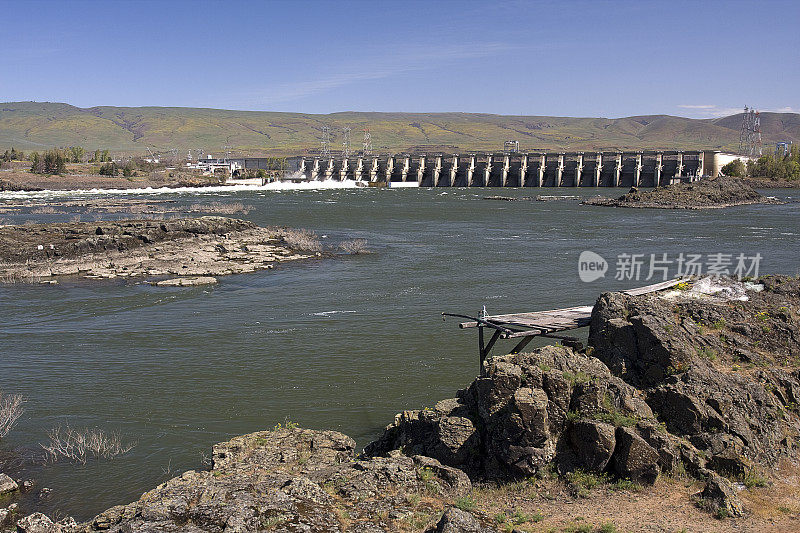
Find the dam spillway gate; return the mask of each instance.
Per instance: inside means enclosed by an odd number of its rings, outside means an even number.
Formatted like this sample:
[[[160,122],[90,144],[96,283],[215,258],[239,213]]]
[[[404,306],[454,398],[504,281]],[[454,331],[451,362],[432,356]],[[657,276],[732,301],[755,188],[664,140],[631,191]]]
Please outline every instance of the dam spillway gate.
[[[348,180],[372,182],[415,182],[421,187],[629,187],[635,186],[650,187],[668,184],[676,180],[690,180],[707,175],[715,175],[718,170],[710,165],[708,159],[714,160],[714,152],[700,151],[655,151],[651,152],[584,152],[491,154],[422,154],[416,155],[328,157],[300,157],[298,169],[305,180]]]

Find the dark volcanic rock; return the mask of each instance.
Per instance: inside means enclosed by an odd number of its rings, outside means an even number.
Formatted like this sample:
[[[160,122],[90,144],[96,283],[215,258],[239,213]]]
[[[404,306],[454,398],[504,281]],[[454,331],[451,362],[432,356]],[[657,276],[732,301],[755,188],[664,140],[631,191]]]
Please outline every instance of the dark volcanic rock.
[[[204,217],[160,221],[156,220],[139,220],[96,222],[74,222],[47,224],[7,226],[0,228],[0,261],[11,262],[38,261],[54,257],[65,258],[77,257],[91,253],[99,253],[111,250],[130,250],[149,244],[199,235],[216,235],[256,228],[252,222],[236,219],[210,216]]]
[[[598,360],[563,347],[547,346],[531,353],[494,357],[486,362],[484,374],[456,399],[441,402],[433,409],[405,412],[397,416],[378,441],[372,443],[364,450],[367,455],[381,455],[400,448],[406,453],[427,455],[468,472],[472,478],[496,480],[531,476],[554,461],[563,472],[580,468],[598,472],[607,469],[623,477],[634,477],[643,482],[652,482],[663,468],[670,469],[674,461],[664,461],[653,446],[665,449],[664,458],[677,456],[674,442],[666,435],[648,444],[654,422],[652,412],[640,393],[615,376]],[[643,465],[646,461],[653,470],[645,473]],[[624,441],[622,448],[618,444],[621,435]],[[638,439],[630,443],[631,434]]]
[[[689,183],[681,183],[658,187],[652,190],[643,191],[633,188],[627,193],[615,199],[602,197],[592,198],[582,203],[589,205],[616,207],[628,207],[674,209],[692,209],[719,208],[740,205],[774,203],[781,203],[762,195],[753,189],[746,183],[738,178],[724,177],[718,177]]]
[[[794,278],[768,277],[749,289],[730,280],[718,280],[718,287],[730,289],[701,298],[690,289],[671,298],[655,295],[631,297],[620,294],[603,294],[594,308],[590,329],[590,343],[594,348],[593,354],[606,363],[613,372],[644,391],[649,405],[672,434],[686,439],[708,457],[708,466],[724,474],[742,477],[754,464],[774,465],[781,456],[796,456],[800,426],[796,411],[800,384],[798,366],[800,330],[798,315],[800,287]]]
[[[654,483],[660,471],[658,464],[660,457],[657,451],[652,447],[638,434],[630,428],[621,427],[616,429],[616,448],[613,456],[614,468],[618,475],[638,483],[647,484]]]
[[[170,480],[142,496],[140,500],[129,505],[114,507],[97,516],[84,528],[88,531],[105,531],[127,533],[156,531],[167,532],[277,531],[388,531],[396,529],[389,515],[402,516],[413,513],[406,496],[415,493],[435,494],[443,498],[451,498],[468,493],[471,489],[469,478],[462,472],[428,457],[409,457],[397,454],[387,457],[353,460],[354,441],[338,432],[297,429],[279,429],[241,436],[213,448],[213,469],[209,471],[190,471]]]
[[[491,533],[496,531],[482,526],[479,521],[468,512],[455,508],[450,508],[442,517],[434,529],[428,530],[432,533]]]
[[[585,420],[573,422],[570,432],[570,442],[579,460],[589,470],[593,472],[602,472],[608,464],[615,450],[616,444],[616,430],[613,425],[601,422]]]
[[[729,481],[715,473],[710,472],[706,485],[699,496],[709,508],[720,516],[741,516],[744,511],[743,507],[734,489]]]

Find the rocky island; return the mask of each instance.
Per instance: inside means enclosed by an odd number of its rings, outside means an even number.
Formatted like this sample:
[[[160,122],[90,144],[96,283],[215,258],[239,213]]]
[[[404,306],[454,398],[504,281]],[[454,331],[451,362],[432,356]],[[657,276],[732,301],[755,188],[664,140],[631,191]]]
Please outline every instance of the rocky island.
[[[321,256],[322,247],[313,232],[284,228],[260,227],[246,220],[213,216],[178,218],[166,220],[132,220],[11,225],[0,226],[0,281],[55,281],[58,277],[71,275],[86,278],[158,278],[162,284],[182,285],[213,282],[216,276],[267,269],[280,262]]]
[[[679,183],[658,187],[651,190],[641,191],[634,187],[627,193],[617,198],[597,197],[586,200],[582,204],[589,205],[613,207],[676,209],[701,209],[722,208],[740,205],[782,203],[776,199],[765,196],[755,190],[741,179],[721,176],[688,183]]]
[[[39,513],[22,517],[16,509],[0,510],[0,530],[16,528],[24,533],[109,531],[113,532],[334,531],[359,532],[400,531],[459,532],[519,531],[794,531],[800,527],[800,494],[797,487],[800,422],[800,278],[768,276],[747,283],[727,278],[693,280],[667,292],[632,296],[619,293],[602,294],[593,308],[588,347],[581,351],[558,345],[487,359],[478,378],[454,397],[429,408],[403,412],[359,455],[353,440],[339,432],[302,429],[291,423],[237,438],[213,447],[212,468],[187,472],[144,494],[136,503],[114,507],[82,525],[68,518],[57,522]]]

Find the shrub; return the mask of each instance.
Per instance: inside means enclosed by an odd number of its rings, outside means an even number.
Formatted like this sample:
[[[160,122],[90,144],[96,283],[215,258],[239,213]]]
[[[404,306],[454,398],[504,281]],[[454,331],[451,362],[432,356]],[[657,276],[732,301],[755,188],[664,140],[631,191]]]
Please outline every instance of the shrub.
[[[322,246],[316,233],[303,229],[284,229],[280,236],[283,244],[294,250],[304,252],[322,252]]]
[[[111,163],[106,163],[100,166],[98,173],[101,175],[112,176],[116,176],[118,173],[118,168],[114,162],[109,162]]]
[[[364,239],[359,238],[341,243],[339,247],[344,253],[352,255],[357,255],[369,253],[366,247],[367,241]]]
[[[123,167],[122,172],[124,177],[132,177],[137,175],[136,168],[133,163],[132,161],[128,161]]]
[[[727,176],[738,177],[745,177],[747,174],[747,168],[743,161],[738,158],[723,166],[721,170],[723,174]]]
[[[12,147],[10,151],[5,149],[4,155],[0,156],[0,160],[7,162],[18,160],[24,160],[25,156],[23,151],[18,151]]]
[[[749,489],[755,487],[763,487],[767,486],[768,482],[767,478],[760,473],[756,469],[751,468],[745,472],[743,478],[743,482],[745,486]]]
[[[135,445],[135,443],[123,443],[120,436],[115,433],[110,434],[100,429],[74,429],[68,425],[64,428],[57,427],[47,432],[50,442],[41,445],[45,452],[46,459],[52,462],[63,460],[84,464],[91,458],[98,459],[111,459],[129,452]]]
[[[773,154],[766,154],[760,157],[754,162],[750,162],[747,167],[747,171],[749,175],[755,178],[777,179],[784,180],[796,180],[800,179],[800,147],[793,146],[790,153],[782,156]]]
[[[19,395],[4,395],[0,391],[0,438],[5,437],[11,430],[24,411],[23,405],[24,399]]]

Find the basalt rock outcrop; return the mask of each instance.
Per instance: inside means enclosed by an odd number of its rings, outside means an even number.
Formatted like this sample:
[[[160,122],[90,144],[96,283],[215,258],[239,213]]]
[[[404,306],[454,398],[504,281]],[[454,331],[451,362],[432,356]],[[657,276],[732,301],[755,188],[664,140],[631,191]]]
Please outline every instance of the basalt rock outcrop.
[[[93,278],[120,278],[148,276],[212,277],[272,268],[278,262],[319,256],[321,248],[314,235],[281,228],[260,227],[248,221],[225,217],[206,216],[202,217],[164,220],[134,220],[12,225],[0,227],[0,281],[48,279],[55,276],[69,275]],[[301,235],[305,241],[291,240],[294,235]]]
[[[696,280],[670,292],[637,296],[610,293],[600,296],[593,310],[588,349],[581,353],[559,346],[544,347],[528,353],[493,357],[486,361],[482,375],[453,399],[441,401],[432,408],[400,413],[380,438],[364,450],[369,455],[383,455],[395,450],[434,457],[442,463],[465,470],[474,481],[526,478],[554,464],[561,473],[579,470],[606,473],[645,485],[654,482],[659,473],[684,470],[710,482],[701,496],[732,516],[742,512],[730,483],[777,464],[782,457],[796,458],[800,441],[798,398],[800,391],[800,280],[776,275],[745,283],[725,278]]]
[[[723,176],[689,183],[678,183],[643,191],[634,187],[627,193],[617,198],[597,197],[582,202],[587,205],[614,207],[676,209],[698,209],[721,208],[739,205],[778,203],[782,203],[774,198],[766,197],[755,190],[741,179]]]
[[[649,406],[664,422],[670,433],[686,439],[705,454],[711,467],[723,473],[742,475],[755,463],[772,466],[783,456],[796,456],[800,436],[797,406],[800,399],[800,319],[798,314],[800,299],[800,280],[784,277],[764,277],[757,283],[743,284],[724,279],[713,282],[707,279],[669,294],[632,297],[617,293],[602,295],[594,308],[590,330],[590,343],[594,348],[593,354],[627,382],[642,390]]]
[[[448,465],[465,470],[474,480],[505,480],[533,476],[554,463],[562,473],[580,469],[599,473],[607,471],[643,484],[652,483],[660,472],[673,470],[679,459],[679,443],[658,424],[643,395],[636,389],[611,373],[600,360],[565,347],[549,346],[528,353],[495,357],[487,361],[483,374],[454,399],[439,402],[434,408],[400,413],[379,439],[364,450],[369,455],[381,455],[397,449],[409,454],[428,455]]]
[[[430,457],[410,457],[397,453],[387,457],[355,459],[355,441],[345,435],[332,431],[317,431],[295,428],[280,428],[235,438],[213,447],[213,465],[211,470],[186,472],[146,493],[136,502],[111,508],[82,525],[69,520],[56,523],[41,514],[30,515],[17,522],[17,527],[26,532],[84,533],[101,531],[122,533],[149,532],[248,532],[252,531],[377,532],[397,530],[396,522],[414,515],[422,506],[437,505],[435,517],[440,512],[445,501],[468,493],[471,489],[470,479],[462,471],[443,465]],[[419,495],[425,495],[429,502],[420,502]]]

